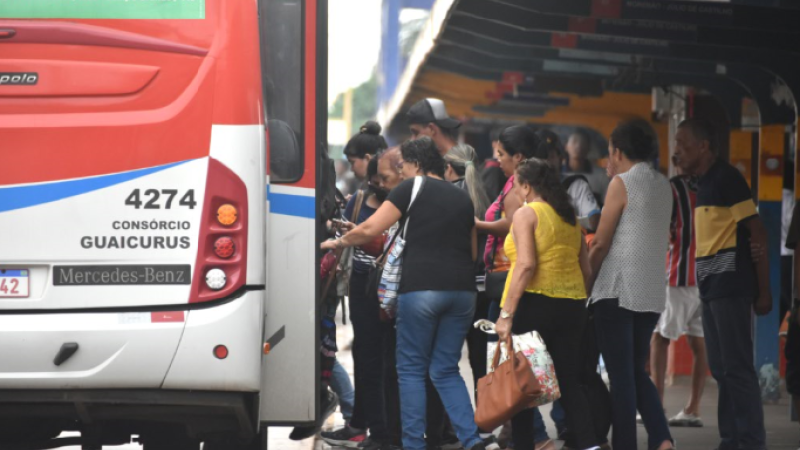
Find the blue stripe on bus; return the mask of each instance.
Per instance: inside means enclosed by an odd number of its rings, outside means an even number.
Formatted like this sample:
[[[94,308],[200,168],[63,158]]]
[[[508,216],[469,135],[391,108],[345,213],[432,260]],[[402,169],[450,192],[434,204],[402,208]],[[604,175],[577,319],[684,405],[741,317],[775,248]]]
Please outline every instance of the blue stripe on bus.
[[[28,271],[26,270],[0,270],[0,277],[28,277]],[[25,272],[24,276],[23,272]]]
[[[272,192],[268,184],[266,187],[267,198],[270,203],[269,208],[271,213],[312,219],[316,217],[316,199],[312,196],[307,196],[278,193]]]
[[[165,165],[119,173],[88,178],[14,187],[0,188],[0,213],[2,212],[25,208],[55,201],[105,188],[170,168],[189,161],[182,161]]]

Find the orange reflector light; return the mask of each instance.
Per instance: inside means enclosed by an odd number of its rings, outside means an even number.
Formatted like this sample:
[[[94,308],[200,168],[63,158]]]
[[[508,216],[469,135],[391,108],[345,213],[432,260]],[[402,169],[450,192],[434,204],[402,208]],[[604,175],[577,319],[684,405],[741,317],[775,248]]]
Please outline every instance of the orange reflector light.
[[[229,204],[224,204],[218,208],[217,215],[217,219],[220,224],[227,226],[234,224],[237,220],[238,212],[234,206]]]
[[[213,350],[214,356],[219,359],[223,359],[227,358],[228,354],[228,350],[226,346],[222,345],[217,345]]]
[[[220,237],[215,241],[214,246],[214,251],[217,256],[224,259],[231,257],[235,252],[235,245],[233,240],[229,237]]]
[[[267,355],[270,353],[271,349],[271,344],[269,343],[264,343],[263,348],[263,352],[266,356]]]

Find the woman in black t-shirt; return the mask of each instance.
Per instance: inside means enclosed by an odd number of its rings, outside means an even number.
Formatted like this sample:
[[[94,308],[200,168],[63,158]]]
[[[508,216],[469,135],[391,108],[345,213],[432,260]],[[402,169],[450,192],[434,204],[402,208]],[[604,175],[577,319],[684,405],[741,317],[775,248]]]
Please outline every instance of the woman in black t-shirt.
[[[458,436],[465,448],[479,450],[484,448],[474,421],[474,414],[467,389],[458,367],[462,346],[471,324],[475,308],[474,262],[477,257],[477,236],[474,224],[474,208],[468,194],[443,179],[445,164],[434,143],[427,136],[402,145],[402,169],[406,180],[391,192],[386,201],[373,216],[340,239],[322,244],[323,249],[357,245],[367,242],[401,219],[406,221],[407,228],[399,293],[397,319],[397,365],[402,401],[403,449],[424,450],[426,446],[424,436],[425,430],[426,374],[430,374]],[[425,182],[416,195],[409,214],[416,176],[425,176]]]

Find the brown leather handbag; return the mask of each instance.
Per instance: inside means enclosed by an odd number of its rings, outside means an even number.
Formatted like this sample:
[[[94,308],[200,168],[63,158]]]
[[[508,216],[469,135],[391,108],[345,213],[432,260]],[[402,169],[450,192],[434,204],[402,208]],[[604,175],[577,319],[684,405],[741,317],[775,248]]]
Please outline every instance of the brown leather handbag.
[[[512,339],[510,335],[505,342],[506,349],[514,355],[499,365],[501,353],[499,347],[495,353],[491,369],[487,375],[479,379],[477,390],[477,408],[475,414],[475,423],[483,431],[490,432],[510,419],[520,411],[535,406],[537,397],[542,394],[542,390],[536,377],[533,372],[527,359],[522,352],[514,352]]]

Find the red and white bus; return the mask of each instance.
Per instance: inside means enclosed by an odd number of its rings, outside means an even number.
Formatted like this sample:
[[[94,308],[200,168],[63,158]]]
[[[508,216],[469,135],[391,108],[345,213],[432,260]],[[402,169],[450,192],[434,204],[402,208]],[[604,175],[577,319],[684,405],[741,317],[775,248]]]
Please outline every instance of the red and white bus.
[[[318,410],[318,274],[317,166],[326,136],[326,0],[47,0],[0,0],[0,448],[47,440],[68,430],[80,431],[83,448],[127,442],[136,434],[147,450],[196,448],[257,449],[266,445],[266,424],[292,425],[313,423]]]

